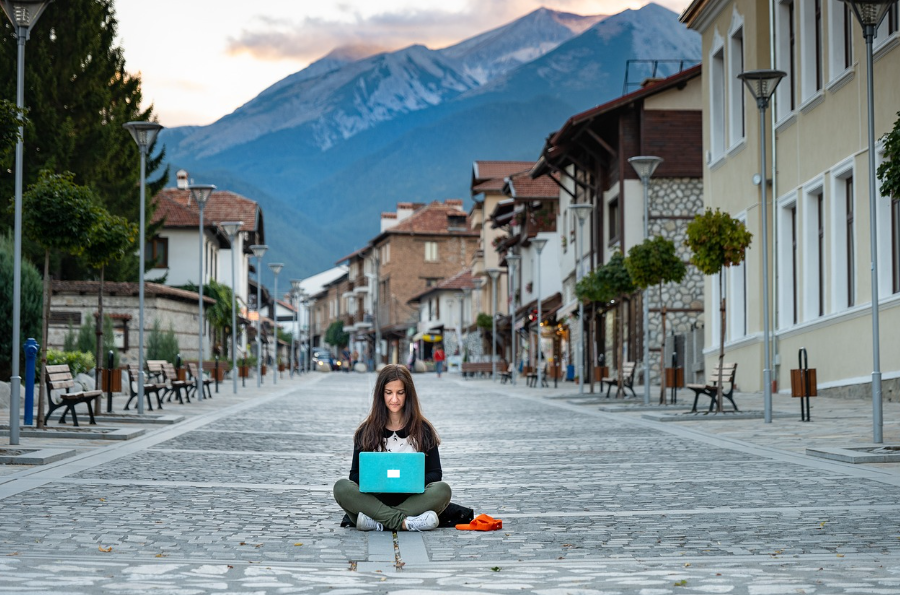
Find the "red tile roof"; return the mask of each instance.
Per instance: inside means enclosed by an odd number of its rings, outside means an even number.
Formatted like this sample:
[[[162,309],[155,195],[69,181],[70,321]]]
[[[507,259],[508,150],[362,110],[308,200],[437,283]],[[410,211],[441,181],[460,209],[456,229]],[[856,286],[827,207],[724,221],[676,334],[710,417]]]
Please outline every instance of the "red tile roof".
[[[212,192],[204,209],[204,221],[217,225],[227,221],[243,221],[242,231],[256,231],[259,220],[260,210],[257,202],[232,192],[216,190]],[[191,200],[189,190],[177,188],[165,188],[153,198],[157,205],[152,222],[159,222],[165,215],[167,227],[196,227],[199,223],[199,210],[195,201]]]
[[[518,200],[559,199],[560,187],[549,177],[552,175],[554,179],[558,179],[558,174],[543,175],[537,178],[531,178],[530,172],[522,172],[524,173],[515,174],[507,178],[504,190],[509,195]]]
[[[443,203],[436,201],[421,208],[383,233],[389,234],[396,233],[407,233],[437,235],[468,235],[477,236],[478,232],[470,231],[467,213],[461,209],[462,201],[455,199],[450,199]],[[449,221],[450,216],[462,217],[466,220],[465,230],[457,229],[450,230]]]
[[[145,282],[145,297],[154,297],[159,296],[187,302],[198,303],[199,293],[150,282]],[[57,294],[89,294],[96,295],[99,290],[99,281],[51,280],[51,292]],[[139,284],[128,282],[104,282],[104,296],[139,296]],[[204,295],[204,303],[213,305],[216,303],[214,299]]]
[[[439,282],[435,285],[427,288],[410,298],[407,303],[417,302],[427,295],[444,290],[451,290],[461,291],[465,289],[474,289],[478,284],[475,277],[472,274],[472,268],[465,268],[455,275]]]
[[[495,178],[504,178],[516,173],[528,170],[535,164],[531,161],[475,161],[473,165],[473,186],[478,183]]]

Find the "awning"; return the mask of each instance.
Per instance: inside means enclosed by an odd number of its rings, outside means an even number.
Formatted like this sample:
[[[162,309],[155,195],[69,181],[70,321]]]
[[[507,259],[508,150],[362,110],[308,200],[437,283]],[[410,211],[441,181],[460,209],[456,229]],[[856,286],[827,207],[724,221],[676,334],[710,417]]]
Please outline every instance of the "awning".
[[[422,340],[433,343],[437,342],[442,341],[442,335],[437,333],[429,332],[419,332],[412,337],[412,341],[416,342]]]

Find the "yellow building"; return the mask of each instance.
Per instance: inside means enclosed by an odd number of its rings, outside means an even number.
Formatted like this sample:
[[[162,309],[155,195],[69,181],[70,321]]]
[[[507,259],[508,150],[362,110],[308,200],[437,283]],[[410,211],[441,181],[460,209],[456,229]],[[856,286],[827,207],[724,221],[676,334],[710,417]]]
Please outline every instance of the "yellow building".
[[[773,379],[782,393],[790,390],[790,369],[798,367],[798,349],[806,347],[811,367],[817,367],[819,390],[862,397],[871,395],[873,367],[872,294],[866,48],[861,27],[847,5],[836,0],[694,0],[680,20],[701,33],[704,65],[703,91],[704,196],[708,207],[718,208],[745,222],[754,237],[744,265],[727,270],[724,284],[727,301],[726,360],[739,363],[737,381],[742,391],[763,391],[763,287],[759,112],[755,101],[737,76],[743,71],[772,68],[786,72],[765,114],[768,191],[769,271]],[[875,198],[881,372],[884,399],[900,398],[900,342],[894,329],[900,328],[900,199],[879,196]],[[874,116],[876,140],[892,129],[900,111],[900,21],[895,1],[874,39]],[[712,369],[719,342],[718,281],[706,283],[706,370]],[[876,165],[884,159],[881,142],[876,144]]]

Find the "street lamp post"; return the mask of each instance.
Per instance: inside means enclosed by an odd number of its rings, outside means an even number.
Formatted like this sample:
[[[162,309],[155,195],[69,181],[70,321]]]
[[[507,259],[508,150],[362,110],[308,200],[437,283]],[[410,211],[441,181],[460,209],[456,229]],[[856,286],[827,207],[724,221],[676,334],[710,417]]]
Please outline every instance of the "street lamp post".
[[[295,306],[295,322],[292,337],[292,343],[291,368],[290,376],[293,377],[294,365],[296,360],[299,372],[303,371],[299,366],[299,356],[298,352],[300,345],[299,337],[301,333],[299,329],[300,319],[299,314],[302,290],[300,279],[293,279],[290,281],[292,289],[293,302]]]
[[[578,219],[579,229],[576,238],[576,251],[575,256],[577,260],[576,279],[576,284],[583,276],[583,261],[582,246],[583,226],[588,217],[593,209],[593,205],[588,203],[570,204],[569,209],[573,211]],[[579,299],[578,307],[579,309],[579,321],[580,327],[578,349],[578,365],[579,393],[583,395],[584,389],[584,318],[583,301]]]
[[[769,275],[768,268],[768,220],[766,160],[765,112],[777,86],[786,73],[781,70],[762,70],[746,71],[738,75],[756,100],[759,113],[761,207],[762,229],[763,315],[764,367],[763,375],[764,391],[764,423],[772,423],[772,395],[770,341],[769,304],[770,298],[768,284]]]
[[[537,268],[536,280],[537,320],[536,346],[537,388],[542,387],[542,361],[541,332],[542,314],[541,291],[541,264],[540,259],[542,251],[547,242],[545,238],[535,238],[531,240],[537,252],[536,264]]]
[[[268,266],[273,273],[274,277],[273,288],[273,331],[275,360],[273,374],[273,384],[277,384],[278,372],[278,352],[279,348],[278,339],[278,317],[277,313],[278,301],[278,275],[284,267],[284,263],[269,263]]]
[[[232,296],[232,305],[231,312],[232,316],[231,335],[232,376],[233,384],[233,393],[237,395],[237,383],[238,369],[236,361],[236,338],[237,334],[236,315],[236,304],[237,298],[236,294],[235,271],[236,252],[235,239],[243,224],[242,220],[237,222],[225,222],[221,223],[221,227],[229,238],[231,245],[232,264],[231,268],[232,278],[231,282]]]
[[[159,123],[133,121],[123,125],[131,134],[139,148],[140,156],[140,186],[139,245],[139,330],[138,353],[138,366],[142,372],[138,376],[138,414],[144,414],[144,381],[143,368],[144,346],[144,292],[145,247],[146,191],[145,185],[146,173],[146,161],[147,155],[158,133],[163,128]]]
[[[508,280],[509,286],[509,294],[511,297],[511,307],[510,311],[511,321],[511,350],[512,368],[510,380],[512,385],[516,385],[516,345],[517,341],[515,324],[516,318],[516,270],[521,260],[521,256],[516,254],[509,254],[506,258],[509,269],[509,276]]]
[[[309,297],[301,293],[301,304],[306,310],[307,327],[306,354],[306,372],[312,372],[313,368],[311,360],[311,345],[312,339],[311,316],[310,304]]]
[[[262,321],[262,315],[261,292],[262,281],[261,260],[265,253],[268,249],[268,245],[251,245],[250,248],[257,260],[257,326],[256,338],[257,350],[257,387],[259,388],[262,383],[261,373],[262,367],[262,343],[261,339]]]
[[[465,317],[463,311],[461,311],[461,341],[462,339],[463,329],[465,332],[465,341],[463,341],[463,347],[461,350],[461,357],[464,361],[466,354],[468,335],[468,330],[465,324]],[[471,297],[473,289],[474,288],[468,287],[463,288],[462,303],[464,307],[466,301],[469,300],[470,306],[469,308],[471,312]]]
[[[882,381],[880,367],[879,302],[876,212],[876,182],[874,119],[873,46],[873,40],[877,29],[890,7],[897,0],[841,0],[849,4],[862,27],[866,45],[867,57],[867,87],[869,187],[870,235],[871,262],[873,350],[872,392],[873,410],[873,442],[883,443],[882,398]]]
[[[492,380],[497,381],[497,370],[496,366],[497,354],[497,332],[496,330],[498,305],[497,300],[497,292],[496,283],[501,271],[497,268],[488,268],[487,272],[491,280],[492,300]]]
[[[19,416],[20,402],[19,348],[21,337],[21,269],[23,176],[24,160],[24,96],[25,44],[32,28],[51,0],[0,0],[0,5],[15,28],[18,42],[17,59],[17,87],[16,102],[19,120],[15,157],[14,216],[14,255],[12,356],[10,386],[10,445],[19,445]]]
[[[649,181],[656,169],[663,159],[655,156],[637,156],[627,159],[640,177],[643,188],[643,205],[644,209],[643,226],[643,235],[645,241],[649,238]],[[644,395],[644,405],[650,405],[650,368],[649,345],[649,290],[645,289],[642,296],[643,314],[643,323]],[[660,374],[665,373],[661,369]]]
[[[199,211],[199,275],[198,279],[199,311],[198,356],[198,363],[196,383],[197,400],[203,400],[203,373],[204,351],[203,346],[204,324],[204,309],[203,296],[205,251],[204,246],[204,208],[212,192],[217,187],[213,185],[193,184],[188,186],[191,198],[196,201]]]

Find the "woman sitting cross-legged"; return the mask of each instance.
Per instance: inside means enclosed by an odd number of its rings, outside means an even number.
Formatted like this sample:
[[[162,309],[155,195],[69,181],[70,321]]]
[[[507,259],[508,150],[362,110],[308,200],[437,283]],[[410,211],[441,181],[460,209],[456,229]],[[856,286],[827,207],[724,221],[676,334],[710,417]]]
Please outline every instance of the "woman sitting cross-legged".
[[[376,381],[371,411],[355,432],[353,456],[349,479],[338,479],[333,490],[336,501],[360,530],[395,530],[422,531],[434,529],[439,525],[438,516],[448,506],[451,496],[450,486],[443,481],[438,447],[440,439],[432,424],[422,415],[411,375],[405,367],[398,365],[387,365],[379,374]],[[423,493],[407,494],[380,494],[359,492],[359,456],[361,452],[381,452],[408,453],[421,452],[425,453],[425,485]]]

